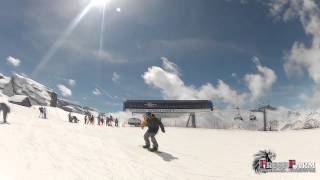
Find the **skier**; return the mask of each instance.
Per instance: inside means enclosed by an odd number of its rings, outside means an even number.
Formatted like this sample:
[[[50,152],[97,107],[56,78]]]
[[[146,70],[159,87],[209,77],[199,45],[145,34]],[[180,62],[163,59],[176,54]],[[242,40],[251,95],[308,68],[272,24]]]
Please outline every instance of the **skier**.
[[[115,121],[115,127],[118,127],[118,118],[116,118]]]
[[[113,118],[112,114],[111,116],[110,114],[110,119],[109,126],[112,126]]]
[[[99,114],[97,118],[98,122],[99,127],[101,124],[101,114]]]
[[[162,132],[165,133],[165,130],[163,125],[161,121],[162,120],[158,118],[153,114],[149,112],[147,112],[144,117],[144,121],[141,127],[142,129],[147,126],[148,128],[148,129],[144,135],[145,145],[144,144],[143,148],[150,148],[150,141],[149,139],[150,137],[154,147],[149,150],[153,152],[158,151],[158,145],[157,141],[155,137],[160,127]]]
[[[69,122],[72,123],[73,121],[72,113],[70,112],[69,111],[68,118]]]
[[[98,116],[98,125],[101,126],[99,125],[104,125],[104,117],[102,116],[104,116],[101,112]]]
[[[46,119],[47,119],[47,109],[44,105],[43,110],[43,118]]]
[[[91,125],[94,125],[94,117],[95,116],[91,115],[89,120]]]
[[[84,120],[84,124],[87,124],[88,120],[89,116],[88,118],[88,115],[85,115]]]
[[[10,113],[10,108],[7,104],[3,103],[0,103],[0,113],[2,110],[3,118],[3,123],[7,123],[7,114]]]
[[[40,113],[39,117],[42,118],[44,117],[44,110],[42,106],[40,107],[39,108]]]

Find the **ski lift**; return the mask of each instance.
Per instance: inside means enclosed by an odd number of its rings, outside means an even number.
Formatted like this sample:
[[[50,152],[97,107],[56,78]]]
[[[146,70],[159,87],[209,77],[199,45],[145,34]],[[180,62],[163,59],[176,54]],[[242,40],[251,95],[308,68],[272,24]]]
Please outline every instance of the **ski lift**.
[[[236,115],[238,116],[234,117],[234,120],[239,120],[243,121],[243,119],[241,115]]]
[[[240,113],[240,108],[238,107],[234,108],[238,110],[238,111],[235,117],[234,116],[234,120],[239,120],[243,121],[243,119]]]

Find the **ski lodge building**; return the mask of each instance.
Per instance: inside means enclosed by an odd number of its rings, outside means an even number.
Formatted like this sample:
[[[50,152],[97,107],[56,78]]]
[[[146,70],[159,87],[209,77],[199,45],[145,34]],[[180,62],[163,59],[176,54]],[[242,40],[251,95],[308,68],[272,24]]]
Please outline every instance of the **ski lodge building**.
[[[207,100],[128,100],[124,102],[123,106],[123,110],[128,112],[132,112],[134,114],[143,114],[147,112],[150,112],[155,114],[160,117],[177,117],[184,114],[189,114],[189,118],[186,126],[189,127],[190,122],[192,127],[196,128],[196,118],[195,113],[200,112],[208,112],[213,111],[213,105],[211,101]]]

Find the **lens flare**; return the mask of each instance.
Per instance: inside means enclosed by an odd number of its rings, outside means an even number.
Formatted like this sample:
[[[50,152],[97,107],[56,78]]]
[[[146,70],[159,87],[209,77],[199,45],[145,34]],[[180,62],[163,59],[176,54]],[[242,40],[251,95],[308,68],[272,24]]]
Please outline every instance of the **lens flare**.
[[[99,50],[99,54],[100,56],[103,50],[104,34],[105,18],[105,12],[106,6],[104,6],[102,10],[102,17],[101,28],[100,37]]]
[[[34,78],[39,75],[42,70],[47,66],[49,62],[56,53],[61,46],[70,35],[75,29],[81,21],[93,7],[98,7],[102,9],[102,18],[101,29],[99,47],[99,55],[103,50],[103,41],[104,37],[103,35],[104,31],[104,27],[105,15],[106,6],[109,0],[92,0],[77,16],[70,24],[67,28],[60,36],[46,53],[39,63],[35,68],[31,75]]]

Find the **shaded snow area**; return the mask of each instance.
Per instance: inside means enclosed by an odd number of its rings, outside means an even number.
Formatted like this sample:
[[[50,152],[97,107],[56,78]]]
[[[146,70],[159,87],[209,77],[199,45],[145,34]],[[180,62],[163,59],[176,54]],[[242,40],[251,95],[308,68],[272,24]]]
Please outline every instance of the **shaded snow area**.
[[[159,133],[157,137],[159,142],[162,153],[152,153],[142,148],[144,131],[139,128],[127,127],[116,128],[92,125],[83,125],[83,115],[77,115],[82,121],[78,124],[69,123],[67,119],[67,112],[57,108],[48,108],[48,119],[40,119],[37,105],[30,108],[10,104],[11,110],[8,120],[10,124],[0,124],[0,180],[105,180],[109,179],[120,180],[150,180],[187,180],[200,180],[239,179],[247,180],[252,179],[320,179],[319,172],[311,174],[268,174],[256,175],[252,169],[253,155],[260,150],[269,149],[277,153],[277,161],[285,161],[292,159],[315,162],[320,166],[320,129],[264,133],[255,131],[233,130],[190,129],[182,128],[167,128],[165,134]]]

